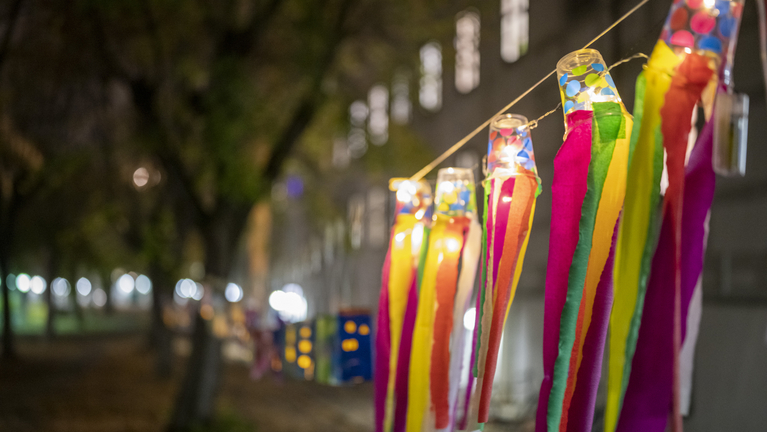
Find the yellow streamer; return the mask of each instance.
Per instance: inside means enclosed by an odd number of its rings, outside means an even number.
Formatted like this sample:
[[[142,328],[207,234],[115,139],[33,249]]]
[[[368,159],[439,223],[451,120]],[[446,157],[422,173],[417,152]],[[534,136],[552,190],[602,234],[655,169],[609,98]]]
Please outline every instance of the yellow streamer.
[[[661,119],[660,110],[663,104],[664,96],[670,86],[671,78],[668,71],[673,70],[679,62],[678,58],[664,42],[658,42],[651,56],[645,71],[646,85],[644,101],[644,111],[637,140],[628,173],[627,188],[624,206],[624,215],[621,221],[616,252],[614,274],[614,300],[610,323],[609,365],[607,401],[605,416],[605,432],[611,432],[615,430],[622,402],[624,371],[626,367],[626,349],[628,336],[637,301],[642,257],[647,239],[651,214],[656,210],[651,207],[651,195],[653,187],[655,146],[661,146],[662,142],[656,142],[656,135],[659,131]]]
[[[429,238],[429,246],[424,268],[419,297],[416,321],[413,336],[410,364],[407,417],[406,432],[420,432],[426,412],[429,408],[431,358],[436,297],[436,289],[437,273],[443,254],[445,231],[451,217],[437,213]]]

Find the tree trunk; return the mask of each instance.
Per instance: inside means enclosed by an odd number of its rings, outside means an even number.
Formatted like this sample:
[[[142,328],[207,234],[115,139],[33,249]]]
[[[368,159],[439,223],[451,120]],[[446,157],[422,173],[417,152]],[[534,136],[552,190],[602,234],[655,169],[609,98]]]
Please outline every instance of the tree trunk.
[[[149,338],[149,346],[156,351],[156,373],[159,378],[167,378],[171,376],[173,359],[172,344],[172,334],[165,324],[163,317],[163,309],[165,301],[169,299],[167,289],[170,285],[169,278],[164,275],[164,271],[160,269],[158,265],[152,264],[149,271],[151,279],[153,282],[152,291],[151,324]]]
[[[215,405],[215,397],[220,375],[222,341],[213,335],[206,321],[201,317],[199,310],[195,310],[193,342],[192,352],[188,362],[185,380],[177,399],[175,410],[169,431],[187,431],[199,424],[204,424],[213,420]],[[229,212],[223,211],[202,226],[205,247],[206,289],[222,295],[225,284],[225,279],[229,274],[236,246],[248,215],[247,208]]]
[[[112,315],[114,311],[114,307],[112,302],[111,289],[112,285],[111,278],[111,274],[108,270],[102,269],[99,275],[101,282],[102,288],[106,294],[105,311],[108,315]]]
[[[68,272],[67,276],[70,283],[71,288],[69,294],[69,299],[72,303],[73,310],[78,323],[78,327],[82,333],[85,329],[85,322],[84,313],[83,309],[80,304],[77,300],[77,292],[76,288],[77,278],[77,272],[72,266]]]
[[[198,310],[195,310],[194,327],[192,338],[193,347],[188,362],[186,374],[176,404],[173,416],[168,430],[174,432],[187,432],[200,425],[208,424],[213,420],[214,412],[215,398],[217,390],[221,364],[221,341],[213,335],[208,324],[201,316]]]
[[[0,274],[2,274],[3,318],[3,336],[2,347],[3,345],[2,355],[4,359],[12,359],[16,357],[13,331],[12,326],[9,290],[7,282],[7,277],[9,273],[8,267],[7,244],[0,244]]]
[[[44,298],[48,308],[48,314],[46,322],[45,335],[48,340],[55,338],[55,323],[56,307],[53,300],[53,284],[58,268],[58,254],[55,249],[51,249],[48,259],[48,267],[46,271],[46,278],[48,285],[44,293]],[[75,284],[72,284],[74,290]]]

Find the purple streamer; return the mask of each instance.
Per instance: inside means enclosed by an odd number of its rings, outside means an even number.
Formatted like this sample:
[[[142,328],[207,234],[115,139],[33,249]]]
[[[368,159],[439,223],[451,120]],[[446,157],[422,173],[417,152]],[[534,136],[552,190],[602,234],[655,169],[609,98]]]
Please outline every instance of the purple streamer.
[[[672,405],[673,373],[674,277],[673,222],[668,215],[664,215],[659,241],[653,260],[631,374],[617,428],[617,432],[661,432],[665,430]],[[708,122],[701,133],[691,155],[685,171],[685,183],[682,220],[682,264],[681,321],[683,339],[686,332],[686,321],[690,300],[702,270],[705,238],[705,221],[713,200],[715,185],[715,176],[712,168],[713,122]]]

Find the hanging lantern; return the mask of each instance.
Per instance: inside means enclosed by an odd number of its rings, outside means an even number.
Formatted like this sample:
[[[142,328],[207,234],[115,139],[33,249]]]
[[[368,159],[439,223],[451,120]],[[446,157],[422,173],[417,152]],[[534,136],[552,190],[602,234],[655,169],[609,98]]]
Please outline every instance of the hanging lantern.
[[[635,110],[636,127],[632,139],[625,208],[619,233],[615,269],[615,302],[610,322],[610,349],[605,431],[665,431],[671,407],[673,431],[681,431],[679,354],[685,336],[688,305],[701,276],[706,232],[706,223],[713,197],[715,178],[712,168],[712,148],[717,148],[714,157],[716,170],[727,174],[743,174],[745,167],[745,131],[748,107],[747,98],[733,93],[731,85],[732,62],[743,3],[738,1],[685,0],[672,5],[663,30],[643,73],[637,78]],[[692,150],[688,149],[693,112],[699,104],[703,107],[707,122]],[[665,149],[667,155],[668,187],[663,198],[659,189]]]
[[[451,362],[454,369],[459,368],[464,334],[460,327],[455,331],[456,324],[462,324],[462,318],[470,298],[479,258],[478,254],[481,237],[476,215],[475,183],[472,169],[447,168],[439,170],[438,177],[433,222],[419,292],[418,307],[410,363],[407,427],[407,431],[421,431],[424,424],[441,429],[451,425],[451,402],[457,395],[457,372],[451,378]],[[451,334],[453,342],[451,351]]]
[[[632,121],[622,103],[614,83],[598,51],[584,48],[562,58],[556,66],[565,117],[566,131],[565,140],[554,161],[554,177],[552,187],[552,215],[546,283],[544,322],[544,380],[541,387],[536,425],[536,431],[590,431],[612,298],[612,263],[617,222],[623,205]]]
[[[376,431],[404,430],[404,423],[407,410],[408,384],[408,366],[418,298],[417,289],[430,230],[432,197],[430,185],[426,181],[413,182],[403,179],[393,179],[389,187],[396,192],[395,221],[391,231],[390,242],[382,274],[382,286],[379,302],[376,341],[375,380],[375,399]]]
[[[483,266],[481,288],[477,301],[477,314],[474,337],[475,343],[472,368],[476,383],[476,390],[472,399],[470,414],[472,422],[485,423],[489,417],[490,400],[502,333],[521,273],[535,208],[535,202],[540,189],[528,121],[523,115],[507,114],[498,117],[491,123],[487,163],[488,177],[484,182],[484,218],[482,257]],[[473,381],[470,376],[467,395],[471,393]]]

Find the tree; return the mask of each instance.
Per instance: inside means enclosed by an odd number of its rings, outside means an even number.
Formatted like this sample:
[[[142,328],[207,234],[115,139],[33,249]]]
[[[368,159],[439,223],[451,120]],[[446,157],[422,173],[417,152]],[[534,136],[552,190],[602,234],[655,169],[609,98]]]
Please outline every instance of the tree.
[[[25,81],[42,81],[57,100],[77,89],[72,98],[81,104],[66,103],[67,112],[54,112],[57,132],[65,132],[66,140],[100,150],[96,143],[122,150],[116,170],[124,170],[125,161],[145,158],[157,164],[168,183],[156,189],[157,202],[135,218],[122,206],[130,227],[124,235],[134,250],[144,249],[150,269],[167,256],[173,242],[158,241],[158,228],[168,224],[167,214],[172,212],[171,225],[184,226],[188,214],[189,226],[202,240],[207,289],[223,292],[249,212],[257,202],[268,199],[273,184],[308,129],[336,132],[346,120],[344,108],[352,98],[362,96],[373,82],[390,80],[390,71],[400,63],[411,64],[417,57],[417,46],[433,35],[430,18],[449,16],[449,27],[440,21],[439,29],[451,29],[453,8],[434,1],[331,0],[324,2],[305,0],[135,0],[58,2],[47,0],[35,4],[17,71],[37,70],[55,64],[59,83],[51,88],[50,71],[14,77],[26,92],[36,88]],[[170,427],[182,431],[212,417],[219,358],[219,342],[212,336],[205,321],[196,314],[193,350]],[[15,103],[41,103],[12,88],[5,86]],[[116,123],[107,128],[100,110],[115,108]],[[72,119],[91,119],[85,125],[72,123]],[[35,128],[27,121],[22,129],[31,133]],[[76,125],[86,131],[71,137]],[[120,199],[130,196],[123,190],[115,195]],[[325,148],[330,148],[331,139],[326,133]],[[317,154],[310,145],[303,154]]]
[[[11,136],[11,126],[0,107],[0,121],[3,127],[2,134],[0,138],[2,154],[0,161],[11,161],[0,163],[0,277],[2,277],[3,321],[3,331],[2,354],[4,358],[15,358],[15,347],[13,341],[13,335],[9,294],[7,279],[9,272],[9,248],[13,238],[13,224],[20,198],[24,191],[32,172],[39,168],[39,158],[35,151],[28,146],[23,141]],[[0,43],[0,74],[3,71],[19,17],[22,4],[22,0],[15,0],[10,6],[7,12],[6,30]]]

